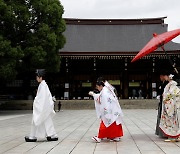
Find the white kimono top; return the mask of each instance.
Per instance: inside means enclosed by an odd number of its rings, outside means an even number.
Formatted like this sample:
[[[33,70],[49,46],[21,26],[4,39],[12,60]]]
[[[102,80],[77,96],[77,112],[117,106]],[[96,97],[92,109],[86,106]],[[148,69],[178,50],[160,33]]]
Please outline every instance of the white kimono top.
[[[34,100],[33,105],[33,121],[36,126],[37,126],[43,123],[48,117],[49,116],[55,115],[54,106],[54,104],[51,93],[48,87],[48,86],[44,80],[39,84],[37,92],[37,94]]]
[[[119,102],[113,90],[106,86],[106,83],[105,85],[101,91],[100,94],[93,94],[94,99],[95,101],[95,105],[97,116],[97,117],[101,119],[106,127],[109,127],[112,123],[116,122],[117,126],[118,125],[122,123],[122,118],[123,114],[121,108],[119,104]]]

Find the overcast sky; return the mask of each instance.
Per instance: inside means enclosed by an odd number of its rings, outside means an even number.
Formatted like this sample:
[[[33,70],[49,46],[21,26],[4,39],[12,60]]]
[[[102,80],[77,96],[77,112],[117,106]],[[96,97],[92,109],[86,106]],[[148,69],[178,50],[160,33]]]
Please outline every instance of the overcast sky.
[[[168,27],[168,31],[171,30],[180,28],[180,0],[60,0],[62,4],[64,7],[65,12],[63,16],[65,18],[69,18],[90,19],[132,19],[147,18],[162,17],[167,16],[167,19],[165,19],[165,24],[166,22],[169,26]],[[173,40],[180,43],[180,36]]]

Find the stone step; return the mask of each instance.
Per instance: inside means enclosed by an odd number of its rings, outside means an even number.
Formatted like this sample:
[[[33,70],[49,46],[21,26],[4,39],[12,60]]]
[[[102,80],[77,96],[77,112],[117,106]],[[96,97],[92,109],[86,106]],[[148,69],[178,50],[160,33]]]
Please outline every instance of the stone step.
[[[120,100],[119,100],[121,107],[121,108],[126,109],[156,109],[158,105],[158,100],[154,99],[122,99]],[[92,100],[57,100],[55,103],[55,110],[58,110],[58,105],[60,101],[61,104],[61,109],[94,109],[94,101]],[[0,105],[0,109],[3,110],[32,110],[33,100],[13,100],[5,102],[4,103]]]

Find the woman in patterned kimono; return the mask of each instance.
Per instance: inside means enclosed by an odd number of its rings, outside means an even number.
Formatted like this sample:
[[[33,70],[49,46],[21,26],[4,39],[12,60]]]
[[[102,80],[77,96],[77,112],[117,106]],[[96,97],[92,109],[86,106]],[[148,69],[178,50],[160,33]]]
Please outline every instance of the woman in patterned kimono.
[[[122,118],[123,114],[117,98],[113,90],[107,86],[102,81],[97,81],[96,86],[96,87],[100,92],[99,94],[95,94],[93,91],[89,92],[89,96],[90,95],[94,97],[96,110],[97,115],[101,120],[98,136],[95,136],[91,138],[98,143],[102,141],[100,140],[106,138],[115,141],[120,141],[120,137],[124,136],[123,135],[122,122]]]
[[[162,111],[160,123],[160,128],[167,137],[168,135],[168,139],[164,141],[168,142],[175,141],[179,141],[180,133],[180,118],[179,114],[180,100],[180,90],[177,86],[177,82],[176,82],[172,79],[174,75],[170,74],[171,75],[167,76],[167,79],[169,82],[166,86],[164,90],[163,97]]]

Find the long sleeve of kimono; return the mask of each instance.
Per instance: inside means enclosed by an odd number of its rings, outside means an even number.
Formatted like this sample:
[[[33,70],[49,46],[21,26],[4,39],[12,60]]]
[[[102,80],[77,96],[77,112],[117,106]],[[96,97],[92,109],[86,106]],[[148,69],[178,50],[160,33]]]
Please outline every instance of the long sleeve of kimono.
[[[176,107],[179,108],[180,106],[180,89],[175,85],[171,85],[169,92],[169,95],[173,97],[176,103]]]
[[[169,85],[168,86],[167,88],[166,86],[166,90],[164,92],[164,99],[167,100],[177,97],[179,97],[180,95],[180,89],[175,85],[178,84],[174,81],[171,81],[173,82]]]
[[[100,101],[99,100],[100,94],[93,94],[93,96],[95,104],[96,113],[98,118],[102,117],[101,116],[100,109]]]

